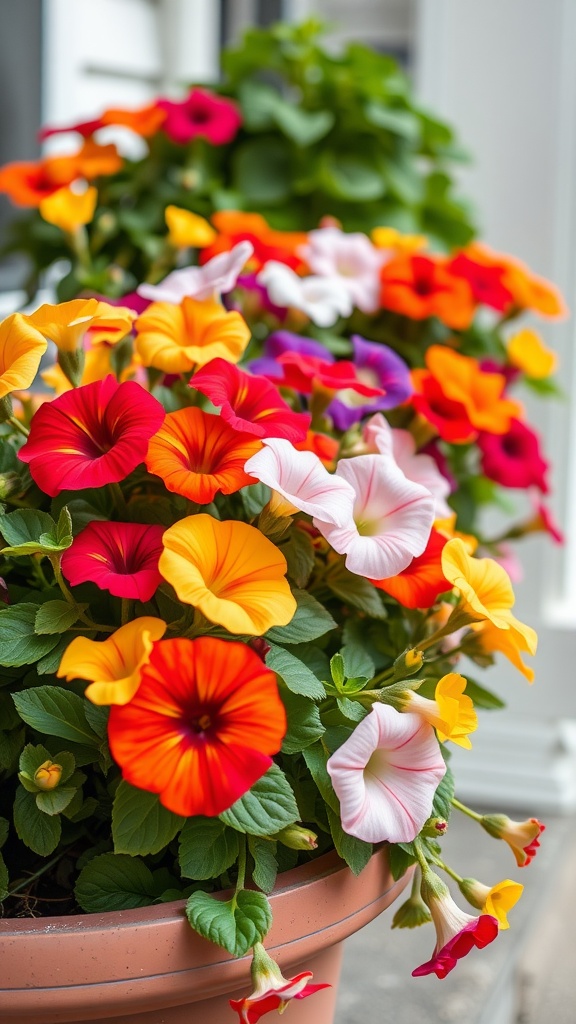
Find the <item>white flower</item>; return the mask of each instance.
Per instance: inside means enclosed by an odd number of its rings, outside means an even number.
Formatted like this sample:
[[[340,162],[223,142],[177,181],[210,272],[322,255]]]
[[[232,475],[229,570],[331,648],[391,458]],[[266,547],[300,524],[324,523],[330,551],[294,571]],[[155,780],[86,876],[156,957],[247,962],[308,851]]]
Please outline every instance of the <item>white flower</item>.
[[[238,277],[254,250],[250,241],[242,241],[228,251],[217,254],[202,267],[189,267],[171,272],[159,285],[143,284],[137,288],[138,294],[153,301],[162,301],[178,304],[186,297],[192,297],[200,301],[220,296],[230,291],[235,287]]]
[[[427,454],[417,453],[414,439],[409,431],[391,428],[387,420],[380,412],[370,417],[363,430],[363,438],[369,452],[379,452],[383,454],[391,454],[407,479],[424,487],[432,494],[435,503],[434,514],[436,519],[450,518],[454,513],[445,500],[451,492],[450,484],[442,474],[433,458]]]
[[[297,309],[305,313],[317,326],[326,327],[333,325],[340,316],[349,316],[354,308],[349,295],[343,288],[339,279],[324,277],[312,276],[301,278],[290,268],[284,264],[276,261],[268,261],[257,277],[257,282],[265,286],[272,303],[280,307]]]
[[[376,248],[363,233],[346,233],[335,227],[326,227],[308,233],[308,244],[299,248],[299,253],[306,261],[314,273],[338,282],[342,290],[348,294],[354,306],[368,314],[373,313],[379,308],[379,295],[381,286],[379,272],[386,259],[386,254]]]

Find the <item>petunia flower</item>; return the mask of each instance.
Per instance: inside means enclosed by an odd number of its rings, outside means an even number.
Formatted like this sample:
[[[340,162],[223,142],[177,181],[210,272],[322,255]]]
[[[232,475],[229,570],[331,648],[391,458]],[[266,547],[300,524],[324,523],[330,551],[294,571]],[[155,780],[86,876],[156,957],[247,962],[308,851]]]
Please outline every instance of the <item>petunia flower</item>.
[[[351,572],[377,580],[395,576],[408,566],[413,557],[423,553],[429,538],[434,516],[432,495],[422,487],[407,480],[392,458],[380,454],[360,456],[339,461],[335,474],[351,485],[356,495],[353,508],[345,526],[339,527],[315,517],[314,524],[338,554],[346,554],[346,566]]]
[[[58,190],[45,198],[40,202],[39,211],[43,219],[68,233],[74,233],[78,228],[91,222],[97,205],[98,193],[96,187],[90,186],[83,192],[74,192],[68,186]]]
[[[325,984],[310,984],[313,974],[309,971],[303,972],[289,979],[284,978],[278,966],[266,952],[261,943],[256,943],[253,950],[253,959],[251,967],[253,990],[250,995],[240,1000],[230,1000],[230,1007],[238,1013],[239,1024],[257,1024],[261,1017],[274,1010],[283,1013],[292,999],[304,999],[318,991],[332,986]]]
[[[372,229],[370,236],[373,243],[379,250],[389,250],[396,255],[406,255],[418,252],[425,248],[427,244],[427,239],[425,235],[407,234],[389,226],[379,226]]]
[[[283,437],[294,442],[305,439],[310,420],[309,414],[294,412],[281,396],[276,387],[265,378],[248,374],[225,360],[217,358],[207,364],[192,377],[190,385],[206,396],[216,407],[220,407],[220,417],[237,431],[250,433],[257,437]]]
[[[419,715],[399,712],[389,705],[374,704],[369,714],[358,724],[349,738],[332,754],[327,763],[327,769],[340,802],[342,826],[345,832],[368,842],[410,842],[417,836],[431,812],[434,793],[447,770],[434,731]]]
[[[476,730],[478,722],[472,699],[464,693],[468,681],[458,673],[448,673],[439,680],[435,689],[434,699],[425,698],[416,691],[408,689],[401,695],[401,706],[399,710],[417,713],[435,729],[440,743],[449,740],[469,750],[472,746],[467,734]]]
[[[484,305],[503,313],[511,309],[514,303],[512,292],[505,286],[506,269],[505,265],[496,263],[489,265],[473,258],[466,250],[459,252],[447,262],[447,268],[452,274],[462,278],[469,284],[476,303]]]
[[[262,442],[252,434],[237,432],[221,418],[194,407],[186,407],[167,415],[161,428],[150,441],[145,461],[149,472],[162,478],[167,489],[201,504],[210,503],[218,492],[230,494],[254,482],[244,469],[244,464],[259,451]]]
[[[74,539],[71,546],[63,552],[61,564],[63,574],[73,586],[90,581],[114,595],[123,598],[133,598],[145,602],[151,599],[163,579],[157,566],[162,550],[162,537],[164,529],[161,525],[102,521],[95,521],[88,524]]]
[[[376,413],[364,425],[362,435],[368,453],[379,452],[385,455],[391,453],[397,465],[408,479],[426,488],[434,497],[434,512],[436,520],[453,516],[453,511],[445,500],[451,492],[451,483],[441,472],[435,459],[431,455],[416,451],[416,445],[413,435],[408,431],[391,427],[385,417],[380,413]]]
[[[548,492],[546,477],[550,467],[541,454],[538,435],[524,423],[516,419],[511,419],[508,430],[505,434],[480,433],[477,442],[481,455],[481,465],[484,475],[505,487],[526,489],[532,486],[536,487],[544,494]]]
[[[56,675],[69,681],[78,678],[91,681],[84,693],[96,705],[124,704],[131,700],[140,685],[141,670],[148,663],[154,641],[160,640],[168,627],[162,619],[144,615],[122,626],[103,641],[95,641],[82,636],[75,637],[65,650]]]
[[[41,406],[33,416],[28,439],[19,451],[18,457],[29,465],[32,478],[45,493],[53,497],[63,490],[81,490],[123,480],[144,460],[150,439],[163,423],[164,411],[160,403],[138,384],[130,381],[119,384],[111,377],[70,391]]]
[[[333,361],[297,351],[286,351],[279,355],[276,361],[281,374],[269,378],[279,386],[293,389],[302,394],[313,394],[317,389],[330,392],[351,391],[354,395],[366,398],[380,398],[383,394],[383,388],[362,378],[358,372],[354,363],[346,360]]]
[[[288,440],[277,438],[264,439],[262,450],[247,461],[244,468],[249,476],[265,484],[282,496],[290,506],[307,514],[342,527],[349,518],[355,498],[355,490],[343,479],[328,472],[318,457],[311,452],[301,452],[296,450]]]
[[[322,327],[332,326],[342,316],[347,317],[352,313],[353,305],[349,296],[342,288],[339,279],[315,276],[301,277],[285,264],[274,260],[269,260],[257,276],[257,283],[265,285],[271,302],[280,307],[295,309],[305,313],[315,325]]]
[[[168,373],[188,372],[197,366],[202,366],[216,358],[222,358],[234,363],[240,359],[250,340],[251,332],[243,318],[237,311],[228,312],[214,299],[200,300],[186,296],[179,305],[163,302],[154,302],[137,319],[135,325],[135,348],[144,365],[153,367]]]
[[[558,359],[556,353],[546,347],[538,333],[528,328],[524,328],[507,339],[507,354],[509,362],[532,380],[540,380],[548,378],[557,368]]]
[[[27,321],[22,314],[16,313],[10,315],[0,323],[0,401],[15,390],[27,390],[34,381],[42,358],[47,348],[47,343],[42,333]]]
[[[168,243],[178,249],[185,249],[191,247],[201,248],[210,244],[216,238],[216,232],[206,219],[188,210],[169,204],[165,209],[165,218],[168,231]]]
[[[122,167],[123,162],[114,145],[100,146],[91,139],[87,139],[77,153],[48,157],[34,162],[30,161],[10,163],[0,169],[0,193],[6,193],[17,205],[37,207],[44,198],[80,179],[91,180],[100,176],[114,174]]]
[[[101,128],[109,125],[126,127],[144,137],[154,135],[165,119],[166,114],[153,103],[137,109],[111,108],[105,110],[99,118],[64,126],[52,127],[46,126],[42,128],[38,134],[39,141],[43,141],[56,134],[71,132],[77,132],[85,138],[89,137]]]
[[[352,340],[354,355],[353,360],[357,377],[364,382],[382,390],[384,394],[373,398],[370,403],[361,403],[355,391],[341,391],[328,407],[327,415],[331,417],[337,429],[345,431],[369,413],[394,408],[407,400],[413,392],[409,368],[397,353],[384,344],[371,342],[357,335],[352,335]]]
[[[508,911],[513,908],[520,898],[523,892],[524,886],[509,879],[505,880],[490,887],[473,878],[465,878],[460,880],[458,884],[461,892],[471,904],[482,912],[496,918],[500,929],[505,930],[510,927],[507,918]]]
[[[80,298],[57,304],[44,304],[32,313],[24,315],[26,322],[38,330],[62,352],[74,352],[79,348],[82,337],[87,336],[92,344],[103,343],[114,344],[123,338],[131,331],[134,318],[132,310],[93,298],[84,299]]]
[[[253,252],[253,246],[249,241],[242,241],[228,251],[220,253],[200,267],[188,267],[173,271],[158,286],[146,283],[139,286],[137,290],[138,295],[150,300],[160,302],[180,303],[186,297],[194,298],[199,301],[212,300],[232,290],[235,286],[239,275]]]
[[[519,309],[531,309],[543,316],[554,317],[566,317],[567,308],[559,291],[548,281],[533,274],[525,264],[508,254],[495,253],[482,243],[474,242],[467,246],[465,252],[474,261],[488,267],[495,266],[505,269],[501,282],[513,295],[513,306]]]
[[[272,764],[271,755],[279,751],[286,729],[286,714],[279,695],[275,676],[247,645],[204,636],[193,640],[182,638],[162,640],[155,644],[148,663],[142,668],[140,686],[129,704],[111,707],[108,732],[111,753],[121,768],[123,778],[136,787],[158,794],[161,803],[170,810],[185,817],[197,815],[216,817],[247,792]]]
[[[443,979],[456,965],[458,960],[467,955],[474,947],[483,948],[498,936],[498,922],[496,918],[486,914],[476,917],[464,913],[453,900],[447,887],[434,872],[428,870],[422,878],[421,893],[425,903],[429,907],[436,930],[437,942],[431,959],[412,971],[412,976],[417,977],[435,973],[439,979]]]
[[[382,307],[402,314],[413,320],[420,320],[435,316],[453,330],[466,330],[473,320],[476,303],[470,286],[467,281],[450,271],[447,261],[442,257],[416,253],[397,257],[384,265],[381,271],[381,286],[380,302]]]
[[[281,330],[271,333],[265,340],[261,357],[250,362],[249,368],[252,373],[273,378],[279,374],[278,358],[287,352],[293,352],[322,359],[328,363],[334,363],[334,358],[322,343],[314,339],[302,336],[286,330]]]
[[[408,608],[430,608],[444,592],[452,589],[442,570],[441,555],[447,541],[436,529],[432,529],[426,546],[421,555],[414,557],[407,567],[394,576],[380,580],[371,579],[370,582],[379,589],[395,598],[401,606]]]
[[[239,243],[247,241],[252,245],[253,251],[250,261],[250,271],[257,271],[270,261],[277,261],[286,265],[299,272],[305,271],[306,267],[302,257],[297,254],[307,239],[307,233],[301,232],[276,230],[270,227],[262,214],[233,210],[220,210],[212,215],[212,223],[218,232],[218,236],[213,245],[204,250],[199,257],[202,264],[219,253],[230,250]]]
[[[379,272],[387,257],[370,242],[367,236],[361,233],[347,233],[336,227],[331,226],[308,232],[308,242],[300,251],[313,273],[338,283],[343,293],[347,294],[352,304],[366,314],[372,314],[377,311],[379,303],[380,281]]]
[[[279,549],[256,528],[235,520],[219,521],[206,514],[198,514],[180,520],[165,532],[163,538],[164,551],[160,558],[159,568],[162,575],[174,588],[180,600],[199,609],[208,620],[223,626],[231,633],[260,636],[274,626],[288,625],[295,613],[296,603],[285,576],[287,564]]]
[[[156,105],[166,116],[161,126],[162,130],[171,140],[179,145],[185,145],[197,138],[203,138],[215,146],[223,145],[233,140],[242,122],[240,113],[235,103],[206,90],[194,87],[183,101],[174,101],[167,99],[157,100]]]
[[[519,822],[511,819],[506,815],[498,814],[483,815],[480,820],[480,824],[492,837],[503,840],[508,844],[514,855],[518,867],[524,867],[529,865],[535,856],[540,845],[539,838],[546,826],[537,819],[533,818]]]

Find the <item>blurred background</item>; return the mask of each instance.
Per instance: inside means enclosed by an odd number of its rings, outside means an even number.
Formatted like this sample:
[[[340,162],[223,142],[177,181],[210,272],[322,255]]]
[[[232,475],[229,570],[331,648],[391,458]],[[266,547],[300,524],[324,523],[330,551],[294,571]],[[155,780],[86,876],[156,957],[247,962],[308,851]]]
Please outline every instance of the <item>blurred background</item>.
[[[411,77],[420,103],[453,125],[473,160],[459,171],[461,189],[473,204],[483,240],[495,249],[512,253],[561,287],[569,307],[576,305],[576,5],[572,0],[149,0],[0,0],[0,87],[2,96],[0,162],[38,157],[37,131],[41,123],[56,125],[92,117],[107,106],[137,106],[160,93],[179,96],[187,83],[217,81],[221,47],[237,38],[245,27],[318,15],[331,23],[330,38],[334,46],[354,38],[396,58]],[[518,617],[536,627],[541,641],[535,662],[536,684],[530,690],[518,674],[501,663],[494,674],[507,709],[492,718],[486,711],[471,752],[455,757],[460,796],[486,807],[504,807],[509,812],[559,816],[542,876],[557,875],[560,854],[571,841],[576,798],[576,524],[576,353],[573,321],[538,324],[546,342],[559,352],[564,400],[546,403],[533,399],[529,414],[553,462],[551,507],[567,538],[559,550],[543,535],[521,541],[519,548],[525,579],[516,587]],[[467,979],[480,1002],[469,1008],[456,988],[445,1006],[430,993],[418,1011],[429,1021],[463,1019],[493,1024],[543,1021],[537,998],[520,1010],[517,991],[485,1009],[486,989],[512,976],[510,945],[506,960],[495,962],[485,978]],[[366,948],[361,946],[343,997],[342,1024],[366,1019],[368,1009],[381,1012],[383,986],[361,972]],[[15,259],[0,271],[0,310],[16,309],[23,270]],[[0,233],[14,212],[4,195],[0,199]],[[50,140],[50,150],[73,148],[74,142],[66,135]],[[556,1010],[555,1022],[576,1020],[576,1010]],[[525,933],[534,928],[536,902],[525,913]],[[392,958],[403,944],[395,934],[386,940]],[[400,950],[405,975],[410,953]],[[460,842],[475,845],[464,832]]]

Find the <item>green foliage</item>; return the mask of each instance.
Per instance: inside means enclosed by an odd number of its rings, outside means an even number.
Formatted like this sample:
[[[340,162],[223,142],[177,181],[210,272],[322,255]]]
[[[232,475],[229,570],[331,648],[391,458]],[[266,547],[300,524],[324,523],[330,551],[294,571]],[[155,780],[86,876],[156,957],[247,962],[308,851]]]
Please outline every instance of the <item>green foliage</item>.
[[[336,627],[336,622],[326,609],[310,594],[302,590],[295,590],[294,595],[297,601],[296,611],[291,621],[286,626],[272,628],[265,634],[265,639],[272,644],[295,644],[308,642],[317,639]]]
[[[34,633],[35,622],[41,606],[27,601],[17,605],[0,608],[0,661],[3,665],[16,667],[33,664],[51,652],[59,642],[59,635],[39,635]]]
[[[340,814],[328,807],[328,820],[334,845],[339,855],[348,865],[355,875],[359,875],[372,856],[373,848],[372,844],[363,841],[348,834],[343,830],[340,819]]]
[[[190,924],[200,935],[222,947],[235,957],[244,956],[257,942],[261,942],[269,930],[272,919],[271,909],[266,896],[262,893],[241,889],[230,901],[222,901],[204,892],[194,892],[187,902],[186,913]]]
[[[81,871],[75,884],[75,896],[82,909],[91,913],[97,913],[116,910],[127,910],[149,905],[160,894],[151,871],[140,858],[121,854],[106,853],[93,857]]]
[[[59,843],[61,835],[61,824],[59,816],[43,812],[37,805],[35,796],[22,788],[17,789],[14,805],[14,825],[18,836],[26,846],[42,857],[46,857],[53,853]]]
[[[268,836],[293,823],[298,820],[299,814],[293,792],[284,773],[277,765],[273,764],[268,770],[252,787],[246,794],[220,815],[220,820],[240,832],[263,837]]]
[[[100,742],[99,738],[88,725],[84,711],[84,701],[77,694],[57,686],[43,686],[24,691],[12,696],[19,714],[23,721],[39,732],[73,741],[78,743],[99,746]]]
[[[125,781],[121,781],[115,793],[112,814],[112,833],[115,854],[143,855],[157,853],[166,848],[182,827],[184,819],[170,811],[161,804],[157,795],[134,787]]]
[[[181,832],[179,843],[179,860],[182,876],[198,880],[216,878],[229,868],[237,860],[239,849],[239,834],[218,818],[192,817],[187,820]]]
[[[317,700],[321,700],[326,695],[324,687],[321,682],[307,666],[293,654],[283,648],[272,645],[266,656],[266,665],[279,675],[291,692]]]
[[[72,526],[70,514],[65,506],[61,511],[57,523],[49,514],[36,509],[20,509],[4,515],[0,519],[0,532],[9,546],[3,548],[3,554],[20,555],[30,555],[38,553],[46,555],[58,554],[69,547],[72,542]]]
[[[254,862],[252,873],[252,880],[263,892],[270,894],[274,886],[278,870],[278,864],[276,856],[277,842],[266,840],[253,836],[248,836],[248,847]]]
[[[321,721],[319,709],[311,700],[282,688],[281,696],[287,712],[288,728],[282,744],[282,751],[287,754],[292,754],[300,752],[320,738],[324,731],[324,727]]]

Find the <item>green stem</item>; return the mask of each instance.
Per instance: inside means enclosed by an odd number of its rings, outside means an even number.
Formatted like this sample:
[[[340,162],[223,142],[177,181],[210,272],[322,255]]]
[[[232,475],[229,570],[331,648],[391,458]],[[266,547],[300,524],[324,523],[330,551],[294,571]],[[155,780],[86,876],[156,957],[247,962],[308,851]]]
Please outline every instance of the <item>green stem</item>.
[[[127,504],[121,489],[119,483],[115,482],[108,485],[117,512],[123,521],[127,518]]]
[[[482,822],[482,815],[475,812],[470,808],[463,804],[458,800],[454,797],[451,802],[454,807],[474,820],[478,822]]]
[[[62,858],[62,851],[61,851],[33,874],[18,885],[8,893],[8,896],[13,896],[40,877],[56,863]]]
[[[458,884],[462,882],[462,877],[456,873],[456,872],[440,859],[436,857],[435,861],[436,865],[444,871]]]
[[[121,598],[121,625],[126,625],[130,620],[132,616],[133,612],[133,603],[132,599],[128,598]]]
[[[53,569],[56,581],[65,599],[70,605],[76,609],[79,620],[91,630],[99,632],[114,632],[117,627],[94,623],[84,612],[80,610],[74,597],[65,582],[60,567],[60,559],[58,555],[53,555],[50,559]]]
[[[10,416],[6,421],[25,437],[28,438],[30,432],[26,426],[19,421],[15,416]]]
[[[44,572],[40,561],[33,560],[33,567],[36,578],[40,584],[42,589],[49,589],[53,586],[48,580]]]
[[[239,837],[238,871],[235,889],[235,894],[237,894],[243,889],[245,880],[246,870],[247,856],[246,841],[245,837]]]
[[[421,869],[424,877],[428,872],[429,874],[430,868],[428,862],[422,848],[421,842],[417,839],[413,842],[414,851]]]

